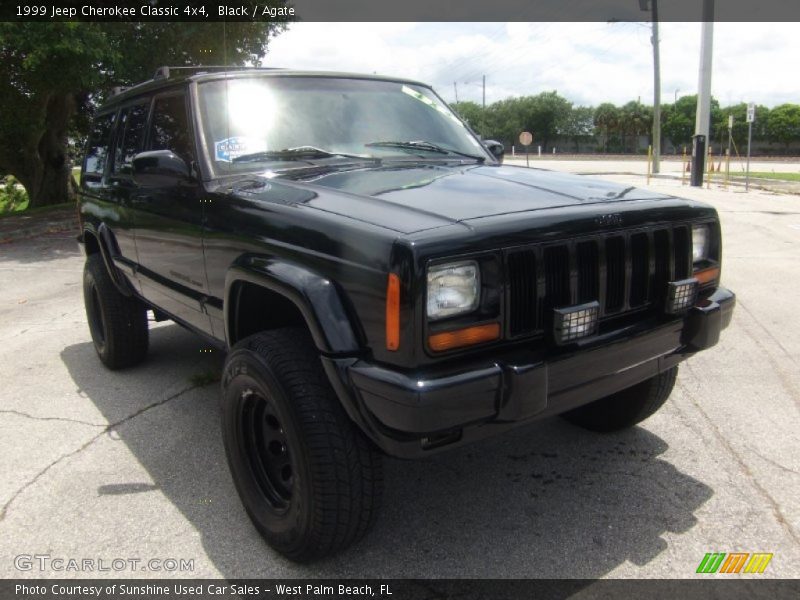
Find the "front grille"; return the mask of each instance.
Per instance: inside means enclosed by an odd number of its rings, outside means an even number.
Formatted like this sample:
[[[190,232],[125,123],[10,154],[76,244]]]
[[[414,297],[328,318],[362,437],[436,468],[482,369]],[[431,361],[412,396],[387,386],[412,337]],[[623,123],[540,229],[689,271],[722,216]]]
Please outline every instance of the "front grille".
[[[676,225],[611,233],[555,243],[535,244],[505,251],[505,260],[508,288],[507,308],[509,333],[512,337],[539,333],[551,327],[553,309],[596,301],[600,302],[600,320],[660,306],[666,298],[668,282],[687,278],[691,272],[691,238],[689,225]]]

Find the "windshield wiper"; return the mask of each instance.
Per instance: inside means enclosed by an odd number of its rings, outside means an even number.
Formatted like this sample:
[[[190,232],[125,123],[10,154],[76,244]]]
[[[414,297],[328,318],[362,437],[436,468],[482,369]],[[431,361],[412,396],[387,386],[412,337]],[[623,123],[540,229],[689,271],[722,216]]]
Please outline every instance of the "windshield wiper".
[[[232,162],[243,162],[272,160],[287,161],[319,158],[336,157],[356,158],[362,160],[378,160],[372,156],[329,151],[312,146],[300,146],[298,147],[272,151],[262,151],[240,155],[232,159]]]
[[[442,154],[454,154],[475,160],[481,163],[485,161],[485,157],[464,152],[436,144],[432,142],[424,141],[378,141],[365,144],[368,147],[380,147],[427,151]]]

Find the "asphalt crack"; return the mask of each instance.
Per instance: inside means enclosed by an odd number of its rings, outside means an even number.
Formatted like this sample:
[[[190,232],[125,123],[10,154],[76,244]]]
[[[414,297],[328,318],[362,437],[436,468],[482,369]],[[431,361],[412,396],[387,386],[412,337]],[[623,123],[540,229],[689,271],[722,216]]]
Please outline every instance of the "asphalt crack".
[[[749,317],[770,339],[783,353],[786,357],[794,363],[797,364],[797,360],[790,351],[784,347],[780,339],[776,336],[766,327],[765,327],[752,311],[741,301],[741,298],[737,298],[737,306],[746,312]],[[763,350],[767,351],[762,345]]]
[[[760,483],[742,457],[723,435],[716,424],[703,409],[693,393],[684,385],[679,385],[682,391],[709,425],[712,433],[717,440],[734,460],[741,471],[754,487],[767,501],[771,507],[774,516],[776,520],[796,543],[800,543],[800,537],[791,524],[786,518],[781,509],[780,505],[764,487]]]
[[[9,509],[16,499],[39,480],[49,471],[58,464],[82,452],[103,436],[150,410],[162,406],[186,393],[203,386],[196,385],[192,385],[181,390],[162,400],[154,402],[127,416],[113,423],[104,426],[102,430],[86,442],[76,449],[61,455],[42,469],[15,492],[0,510],[0,523],[5,519]]]
[[[64,422],[84,425],[94,427],[106,427],[105,424],[91,422],[63,417],[42,417],[33,415],[20,411],[8,409],[0,410],[0,414],[11,414],[33,420],[42,421],[60,421]]]

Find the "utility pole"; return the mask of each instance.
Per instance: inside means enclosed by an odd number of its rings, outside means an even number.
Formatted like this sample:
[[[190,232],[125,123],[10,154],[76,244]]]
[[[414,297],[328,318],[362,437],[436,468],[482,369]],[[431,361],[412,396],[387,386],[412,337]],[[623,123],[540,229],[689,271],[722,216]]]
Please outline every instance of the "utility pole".
[[[483,91],[482,100],[482,105],[485,110],[486,104],[486,77],[487,76],[483,75],[482,80]]]
[[[701,49],[695,134],[693,138],[693,145],[691,185],[697,187],[702,187],[703,174],[705,169],[706,149],[709,142],[711,95],[711,87],[713,44],[714,0],[703,0]]]
[[[454,82],[455,102],[458,103],[458,98],[457,83],[458,82],[454,81]]]
[[[652,31],[651,42],[653,49],[654,98],[653,107],[652,146],[653,150],[652,155],[652,173],[657,175],[660,171],[660,166],[661,130],[660,125],[661,103],[660,64],[658,14],[657,0],[639,0],[640,9],[646,12],[651,11],[651,27]]]
[[[660,173],[661,126],[661,98],[659,36],[658,15],[657,0],[652,0],[652,37],[654,72],[654,98],[653,121],[653,145],[652,168],[653,175]]]

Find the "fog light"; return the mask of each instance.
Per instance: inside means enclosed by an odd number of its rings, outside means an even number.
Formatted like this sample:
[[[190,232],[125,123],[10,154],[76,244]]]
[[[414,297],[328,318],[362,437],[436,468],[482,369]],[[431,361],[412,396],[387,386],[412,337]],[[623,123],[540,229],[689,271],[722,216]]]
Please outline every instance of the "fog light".
[[[666,313],[675,314],[684,312],[694,305],[696,301],[698,288],[698,283],[696,279],[692,278],[679,281],[669,282],[666,309]]]
[[[595,301],[590,303],[559,309],[554,309],[554,334],[556,343],[565,344],[581,338],[587,337],[596,334],[599,316],[599,303]]]

